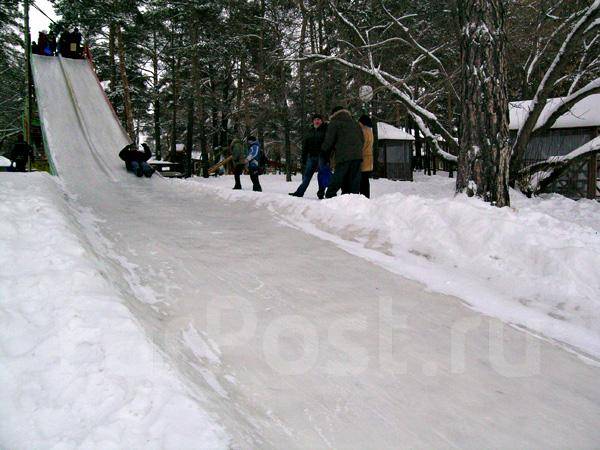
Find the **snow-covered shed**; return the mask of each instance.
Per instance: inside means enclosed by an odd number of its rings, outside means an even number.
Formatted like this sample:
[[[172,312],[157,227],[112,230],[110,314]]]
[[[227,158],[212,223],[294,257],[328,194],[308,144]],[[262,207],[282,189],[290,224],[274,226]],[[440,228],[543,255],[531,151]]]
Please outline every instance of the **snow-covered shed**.
[[[376,177],[387,178],[395,180],[404,180],[413,181],[412,161],[414,141],[414,136],[407,132],[384,122],[377,122],[377,142],[375,148],[375,161],[374,174]]]
[[[580,148],[591,141],[599,135],[600,127],[600,94],[595,94],[587,97],[576,104],[566,113],[560,117],[550,129],[532,138],[525,153],[524,162],[525,166],[532,166],[556,157],[563,157]],[[556,192],[575,199],[584,197],[593,198],[598,196],[596,184],[599,177],[597,156],[594,155],[576,162],[555,175],[547,184],[543,190],[547,192]],[[510,126],[511,136],[514,140],[519,129],[523,124],[531,107],[531,101],[520,101],[510,103]],[[565,100],[562,98],[551,98],[547,103],[538,123],[543,123],[551,112]]]

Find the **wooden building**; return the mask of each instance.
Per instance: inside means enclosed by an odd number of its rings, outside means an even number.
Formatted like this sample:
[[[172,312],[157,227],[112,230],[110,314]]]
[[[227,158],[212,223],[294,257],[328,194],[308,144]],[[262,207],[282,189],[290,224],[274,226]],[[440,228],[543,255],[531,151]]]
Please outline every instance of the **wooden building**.
[[[374,178],[386,178],[394,180],[413,181],[412,161],[414,149],[414,142],[415,138],[409,133],[384,122],[377,122],[377,126],[376,143],[374,147]]]
[[[524,167],[533,166],[557,156],[565,156],[589,142],[600,134],[600,93],[588,97],[576,104],[570,111],[559,118],[551,129],[539,135],[534,136],[529,144],[524,157]],[[546,181],[542,187],[542,192],[551,192],[558,193],[573,199],[588,198],[600,198],[598,183],[600,176],[597,153],[583,158],[575,159],[572,163],[566,166]],[[532,101],[521,101],[510,103],[510,123],[511,139],[515,138],[518,130],[526,117]],[[549,100],[546,108],[542,114],[541,120],[545,120],[551,109],[564,99],[555,98]]]

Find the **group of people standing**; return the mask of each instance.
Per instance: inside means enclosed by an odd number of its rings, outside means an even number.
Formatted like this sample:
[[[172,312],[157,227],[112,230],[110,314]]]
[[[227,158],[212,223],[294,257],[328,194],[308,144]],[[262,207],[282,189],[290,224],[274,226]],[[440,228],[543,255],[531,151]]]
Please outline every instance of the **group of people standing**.
[[[370,198],[370,185],[369,180],[373,167],[373,141],[372,120],[366,115],[362,115],[357,123],[348,110],[338,106],[333,109],[329,123],[324,122],[323,117],[319,114],[313,115],[313,126],[304,140],[302,151],[302,163],[305,168],[302,182],[295,192],[289,194],[292,196],[303,197],[315,172],[318,173],[318,188],[317,195],[319,199],[335,197],[340,189],[342,194],[360,194]],[[335,158],[335,170],[331,176],[330,164],[332,157]]]
[[[325,122],[319,113],[312,116],[312,127],[304,139],[302,151],[302,162],[304,167],[303,180],[297,190],[289,195],[297,197],[303,197],[315,173],[318,173],[318,188],[317,195],[319,199],[335,197],[340,189],[342,194],[361,194],[370,198],[370,186],[369,179],[373,169],[373,139],[372,120],[366,115],[362,115],[357,122],[348,110],[341,107],[337,107],[332,110],[329,123]],[[235,137],[230,144],[230,149],[235,181],[234,190],[242,190],[241,176],[247,168],[253,187],[253,191],[261,192],[262,188],[259,179],[261,159],[262,155],[259,141],[251,134],[245,141]],[[128,146],[121,151],[119,155],[126,164],[126,168],[140,177],[144,175],[149,178],[154,171],[147,162],[151,155],[150,150],[146,144],[142,144],[144,148],[143,152],[136,149],[134,145]],[[335,157],[335,171],[331,170],[331,159]]]
[[[45,31],[41,31],[38,36],[38,41],[32,41],[32,53],[42,55],[49,56],[62,55],[63,57],[79,59],[83,58],[82,36],[78,28],[76,28],[71,32],[66,30],[61,33],[57,43],[56,33],[52,32],[48,33]]]

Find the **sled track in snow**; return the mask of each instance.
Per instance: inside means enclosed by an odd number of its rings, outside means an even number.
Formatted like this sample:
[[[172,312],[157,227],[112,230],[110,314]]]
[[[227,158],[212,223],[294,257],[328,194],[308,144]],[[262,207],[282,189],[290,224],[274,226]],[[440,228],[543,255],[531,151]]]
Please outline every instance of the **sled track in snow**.
[[[35,56],[32,65],[45,142],[73,209],[73,218],[79,223],[110,282],[117,287],[149,338],[187,384],[199,403],[227,427],[236,448],[506,448],[595,448],[600,441],[600,368],[583,363],[578,357],[466,308],[456,299],[424,291],[422,287],[341,250],[333,244],[291,229],[255,206],[233,202],[224,204],[199,187],[179,180],[139,179],[125,172],[117,153],[130,142],[106,100],[90,65],[85,61]],[[533,359],[523,358],[529,349]]]

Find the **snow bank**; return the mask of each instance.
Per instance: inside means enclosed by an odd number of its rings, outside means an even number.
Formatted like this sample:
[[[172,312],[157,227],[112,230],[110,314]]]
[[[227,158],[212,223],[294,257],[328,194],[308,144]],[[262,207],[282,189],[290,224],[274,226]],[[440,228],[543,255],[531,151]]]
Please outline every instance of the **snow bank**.
[[[293,191],[300,179],[296,177],[294,183],[285,183],[284,176],[261,176],[264,193],[232,191],[232,177],[197,179],[202,189],[212,190],[225,199],[250,201],[273,212],[289,224],[334,242],[346,250],[383,266],[396,273],[421,282],[433,290],[459,297],[476,309],[578,349],[590,355],[600,357],[600,233],[600,204],[587,200],[575,202],[558,195],[529,199],[512,190],[513,208],[498,209],[475,199],[454,195],[454,180],[441,176],[427,177],[417,175],[415,183],[372,180],[372,200],[357,196],[344,196],[320,202],[310,197],[317,191],[313,181],[305,199],[290,198],[286,193]]]
[[[228,441],[222,429],[201,407],[200,400],[190,393],[147,338],[108,279],[73,222],[62,192],[54,179],[46,174],[12,174],[0,176],[0,358],[0,448],[127,448],[136,449],[227,448]]]
[[[0,167],[10,167],[11,165],[11,161],[7,158],[1,155],[0,156]]]

